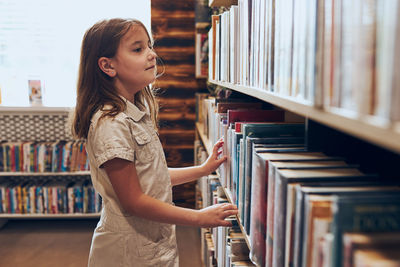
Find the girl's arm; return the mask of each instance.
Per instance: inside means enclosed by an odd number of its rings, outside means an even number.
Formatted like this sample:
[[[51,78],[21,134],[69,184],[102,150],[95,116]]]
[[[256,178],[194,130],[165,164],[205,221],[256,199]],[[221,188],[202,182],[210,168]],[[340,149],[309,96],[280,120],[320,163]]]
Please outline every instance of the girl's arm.
[[[189,167],[181,168],[169,168],[169,172],[171,180],[172,186],[177,185],[196,180],[201,177],[209,174],[216,170],[227,158],[226,156],[219,158],[217,157],[223,152],[219,150],[224,145],[223,139],[221,139],[214,145],[212,153],[208,158],[202,165],[198,166]]]
[[[237,207],[231,204],[220,204],[208,207],[201,210],[196,210],[178,207],[162,202],[143,193],[137,175],[136,168],[132,162],[117,158],[106,162],[103,166],[110,180],[114,190],[124,210],[130,214],[151,220],[166,223],[182,225],[206,227],[227,226],[231,226],[230,222],[223,220],[228,216],[237,214]]]

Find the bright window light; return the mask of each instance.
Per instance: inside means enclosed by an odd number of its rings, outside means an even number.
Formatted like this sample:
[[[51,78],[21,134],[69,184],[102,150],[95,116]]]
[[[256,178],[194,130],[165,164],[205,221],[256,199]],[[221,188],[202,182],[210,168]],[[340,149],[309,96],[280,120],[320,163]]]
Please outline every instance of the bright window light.
[[[151,13],[150,6],[150,0],[115,0],[111,1],[101,0],[73,0],[65,1],[43,0],[0,0],[0,78],[1,106],[30,106],[28,80],[40,80],[42,84],[42,100],[43,106],[58,107],[70,107],[75,106],[77,77],[80,54],[80,48],[83,36],[86,30],[99,20],[117,17],[124,18],[135,18],[141,20],[149,30]]]

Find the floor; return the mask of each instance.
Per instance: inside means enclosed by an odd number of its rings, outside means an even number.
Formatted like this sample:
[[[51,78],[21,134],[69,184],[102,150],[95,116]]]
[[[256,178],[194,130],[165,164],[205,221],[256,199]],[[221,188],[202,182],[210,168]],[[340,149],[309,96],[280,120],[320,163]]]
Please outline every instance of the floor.
[[[0,267],[68,267],[83,267],[87,265],[88,254],[93,230],[98,220],[9,220],[0,231]],[[201,267],[200,252],[200,237],[198,228],[177,226],[177,236],[180,258],[180,267]]]

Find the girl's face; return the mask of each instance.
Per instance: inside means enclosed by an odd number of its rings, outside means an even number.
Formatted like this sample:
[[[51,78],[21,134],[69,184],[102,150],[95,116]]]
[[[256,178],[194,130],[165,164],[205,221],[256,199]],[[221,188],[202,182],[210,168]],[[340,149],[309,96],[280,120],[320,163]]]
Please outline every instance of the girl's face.
[[[117,89],[120,94],[129,100],[133,99],[135,93],[141,90],[154,81],[156,76],[156,55],[152,48],[151,42],[144,28],[138,25],[139,26],[134,26],[122,37],[116,55],[111,60],[111,64],[115,71],[114,81]]]

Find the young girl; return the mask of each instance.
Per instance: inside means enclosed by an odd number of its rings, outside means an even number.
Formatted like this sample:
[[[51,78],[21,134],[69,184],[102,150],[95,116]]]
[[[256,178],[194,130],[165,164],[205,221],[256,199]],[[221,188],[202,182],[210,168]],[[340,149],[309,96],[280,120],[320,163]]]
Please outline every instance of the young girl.
[[[230,204],[215,205],[201,210],[194,210],[173,206],[171,186],[195,180],[214,171],[226,158],[218,158],[222,144],[222,140],[215,144],[211,155],[203,165],[194,167],[172,169],[167,167],[162,147],[157,134],[157,104],[150,85],[156,78],[156,55],[152,48],[152,39],[142,23],[135,20],[113,19],[99,22],[86,31],[82,44],[77,94],[77,102],[73,120],[72,131],[76,137],[86,139],[93,185],[104,201],[100,220],[94,232],[89,258],[89,266],[141,266],[178,266],[178,258],[174,224],[205,227],[230,226],[229,222],[223,220],[228,216],[237,214],[237,208]]]

